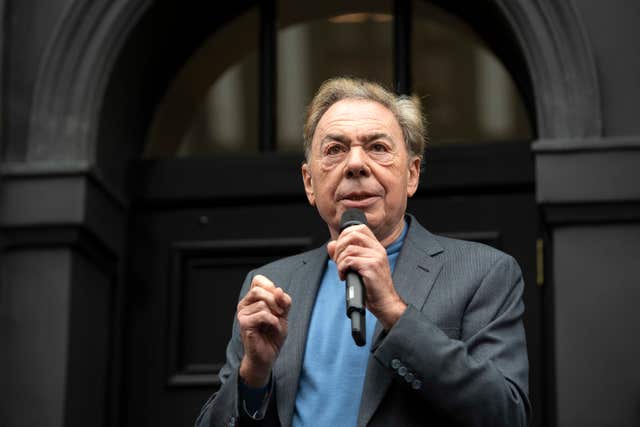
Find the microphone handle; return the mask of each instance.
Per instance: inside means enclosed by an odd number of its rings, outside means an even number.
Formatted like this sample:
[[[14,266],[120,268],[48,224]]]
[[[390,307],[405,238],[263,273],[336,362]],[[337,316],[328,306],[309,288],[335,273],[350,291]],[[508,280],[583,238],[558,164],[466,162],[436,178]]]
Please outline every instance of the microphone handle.
[[[346,277],[346,311],[347,315],[351,320],[351,326],[353,341],[359,346],[364,346],[366,342],[365,300],[364,286],[361,277],[356,273],[352,271],[348,271]]]

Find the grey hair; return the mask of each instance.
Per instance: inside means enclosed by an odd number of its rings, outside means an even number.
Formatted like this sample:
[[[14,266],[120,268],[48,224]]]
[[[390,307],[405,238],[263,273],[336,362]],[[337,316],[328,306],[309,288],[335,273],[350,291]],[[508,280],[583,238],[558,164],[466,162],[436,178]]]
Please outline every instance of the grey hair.
[[[337,77],[325,81],[319,88],[307,109],[303,133],[305,156],[309,160],[313,136],[321,118],[332,105],[341,100],[350,99],[374,101],[382,105],[392,112],[396,118],[402,131],[405,144],[410,156],[418,156],[422,162],[427,135],[426,125],[421,106],[420,99],[416,96],[397,95],[377,83],[357,78]]]

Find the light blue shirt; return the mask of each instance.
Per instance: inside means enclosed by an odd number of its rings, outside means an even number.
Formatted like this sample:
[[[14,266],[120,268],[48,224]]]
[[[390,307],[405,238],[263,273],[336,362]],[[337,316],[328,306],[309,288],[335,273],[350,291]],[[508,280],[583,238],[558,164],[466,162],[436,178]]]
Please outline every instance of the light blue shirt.
[[[360,348],[355,344],[351,335],[351,323],[345,312],[345,283],[339,279],[336,263],[329,259],[315,302],[310,322],[303,363],[296,399],[292,425],[296,427],[316,426],[321,427],[356,426],[357,419],[376,318],[367,309],[366,314],[366,345]],[[386,250],[392,273],[407,231],[406,222],[403,232]]]

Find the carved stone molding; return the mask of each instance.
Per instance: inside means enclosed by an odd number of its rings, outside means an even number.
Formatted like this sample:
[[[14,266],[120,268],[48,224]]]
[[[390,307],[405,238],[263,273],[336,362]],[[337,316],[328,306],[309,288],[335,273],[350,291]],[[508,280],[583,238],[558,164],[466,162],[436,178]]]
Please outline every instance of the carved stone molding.
[[[76,0],[71,2],[48,45],[39,72],[34,92],[33,109],[31,114],[27,154],[27,161],[95,161],[96,135],[98,128],[98,120],[106,86],[117,57],[129,34],[152,0],[100,0],[92,1]]]
[[[640,136],[633,135],[624,137],[544,140],[535,142],[532,147],[536,157],[536,198],[540,204],[580,204],[586,207],[603,204],[613,205],[617,203],[626,204],[640,202],[640,188],[637,183],[640,182]],[[598,208],[601,216],[604,209]]]
[[[121,251],[124,244],[124,232],[126,204],[104,185],[104,181],[95,175],[86,164],[74,164],[49,166],[45,165],[4,164],[0,171],[4,177],[0,191],[0,227],[6,238],[4,249],[15,247],[59,246],[75,246],[81,249],[88,247],[87,242],[99,249],[98,252],[107,253],[115,259]]]
[[[533,87],[536,112],[538,138],[575,138],[600,136],[602,132],[602,122],[601,99],[595,63],[588,38],[578,14],[571,1],[557,0],[492,0],[507,20],[525,58]]]
[[[75,0],[70,5],[49,44],[39,72],[35,90],[26,161],[59,160],[95,161],[98,123],[105,88],[117,57],[129,34],[144,13],[154,2],[150,0],[85,1]],[[602,131],[601,104],[595,65],[587,37],[578,15],[570,1],[548,0],[487,0],[503,15],[514,35],[526,61],[533,86],[538,138],[575,138],[600,136]]]

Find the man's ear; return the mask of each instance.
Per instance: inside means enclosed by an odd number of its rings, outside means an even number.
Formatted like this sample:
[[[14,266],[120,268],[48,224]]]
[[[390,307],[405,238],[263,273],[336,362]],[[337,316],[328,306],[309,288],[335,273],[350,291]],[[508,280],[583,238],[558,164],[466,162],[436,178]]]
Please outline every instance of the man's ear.
[[[305,192],[310,205],[315,207],[315,195],[313,187],[312,177],[311,174],[310,169],[306,161],[302,166],[301,170],[302,174],[303,182],[305,188]]]
[[[410,160],[408,167],[408,171],[407,192],[408,197],[412,197],[417,190],[419,182],[420,176],[420,169],[421,161],[419,157],[416,156]]]

